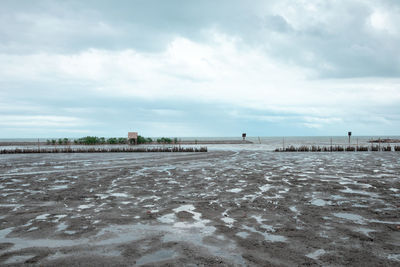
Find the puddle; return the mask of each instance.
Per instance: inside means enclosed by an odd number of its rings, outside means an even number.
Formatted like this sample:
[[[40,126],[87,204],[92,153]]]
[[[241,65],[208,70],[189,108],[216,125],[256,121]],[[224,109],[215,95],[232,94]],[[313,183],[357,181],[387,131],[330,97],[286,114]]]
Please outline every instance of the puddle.
[[[267,184],[266,185],[260,186],[259,189],[263,192],[265,192],[269,190],[272,186]]]
[[[167,224],[171,224],[175,222],[176,221],[176,217],[174,213],[169,213],[171,214],[167,214],[162,216],[156,219],[159,221],[159,222]],[[137,216],[138,217],[137,219],[141,218]]]
[[[387,258],[390,260],[399,261],[400,263],[400,254],[389,254]]]
[[[168,249],[164,249],[160,250],[150,254],[147,254],[138,259],[136,262],[137,265],[141,265],[145,264],[154,263],[162,261],[169,260],[174,258],[178,255],[175,251]]]
[[[365,224],[365,219],[361,216],[356,214],[348,213],[333,213],[334,216],[340,218],[353,221],[354,222],[358,224]]]
[[[371,219],[373,220],[369,220],[369,222],[375,223],[390,224],[395,224],[400,225],[400,221],[386,221]]]
[[[369,237],[370,237],[369,233],[371,232],[375,232],[375,230],[367,228],[360,227],[353,230],[356,232],[358,232],[363,234]]]
[[[257,233],[263,236],[264,236],[265,240],[273,242],[286,242],[287,240],[287,238],[283,236],[270,234],[268,233],[257,231],[255,228],[244,225],[243,226],[244,229],[254,233]]]
[[[228,217],[224,217],[220,220],[224,221],[227,225],[227,226],[231,228],[232,226],[233,228],[233,224],[235,221],[235,219]]]
[[[322,255],[326,253],[327,252],[323,249],[319,249],[315,251],[306,255],[305,256],[310,258],[316,260]]]
[[[189,204],[188,205],[184,205],[174,209],[172,210],[176,213],[178,213],[182,211],[185,211],[193,214],[193,220],[194,218],[195,222],[175,222],[173,226],[175,227],[184,228],[198,227],[202,228],[206,227],[206,224],[210,222],[210,220],[202,219],[201,218],[202,214],[198,212],[194,212],[195,208],[193,205]]]
[[[126,198],[129,197],[128,194],[124,193],[112,193],[109,195],[117,197],[122,197]]]
[[[43,214],[38,216],[34,219],[37,220],[46,220],[47,218],[50,214]]]
[[[68,225],[66,223],[62,222],[60,223],[55,227],[57,228],[56,231],[63,231],[68,228]]]
[[[52,186],[48,189],[52,190],[56,190],[67,189],[68,187],[68,185],[56,185]]]
[[[67,215],[55,215],[54,217],[58,218],[57,219],[53,221],[56,222],[57,222],[61,219],[67,217]]]
[[[370,192],[359,190],[354,190],[347,187],[345,188],[347,189],[339,190],[339,191],[344,193],[353,194],[365,195],[373,197],[378,197],[378,194]]]
[[[0,240],[4,240],[8,234],[12,232],[14,228],[15,227],[9,227],[11,228],[7,228],[0,230]]]
[[[298,213],[298,211],[296,207],[297,206],[290,206],[289,208],[292,212],[297,213]]]
[[[243,190],[239,188],[235,188],[233,189],[227,190],[227,192],[236,193],[238,193],[242,191]]]
[[[110,195],[102,194],[97,194],[95,195],[101,199],[101,200],[104,199],[108,198],[109,196]]]
[[[331,195],[331,198],[334,200],[344,199],[346,198],[340,195]]]
[[[37,255],[14,255],[16,256],[12,256],[2,263],[7,264],[21,264],[30,259],[36,256]]]
[[[236,235],[244,239],[246,239],[249,235],[249,233],[247,232],[241,231],[243,232],[240,232],[236,233]]]
[[[73,235],[77,233],[77,231],[69,230],[65,231],[64,232],[64,233],[69,235]]]
[[[331,202],[330,201],[326,201],[321,199],[313,199],[311,202],[312,205],[317,206],[322,206],[331,205]]]
[[[94,204],[82,204],[84,205],[80,205],[76,208],[81,209],[88,209],[94,206]]]

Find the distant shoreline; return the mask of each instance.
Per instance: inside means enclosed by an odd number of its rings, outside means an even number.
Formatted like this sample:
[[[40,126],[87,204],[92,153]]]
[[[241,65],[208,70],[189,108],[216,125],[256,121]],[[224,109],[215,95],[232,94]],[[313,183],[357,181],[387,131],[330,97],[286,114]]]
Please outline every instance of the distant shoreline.
[[[373,143],[400,143],[400,139],[393,139],[388,138],[384,139],[376,139],[368,141],[366,142]]]

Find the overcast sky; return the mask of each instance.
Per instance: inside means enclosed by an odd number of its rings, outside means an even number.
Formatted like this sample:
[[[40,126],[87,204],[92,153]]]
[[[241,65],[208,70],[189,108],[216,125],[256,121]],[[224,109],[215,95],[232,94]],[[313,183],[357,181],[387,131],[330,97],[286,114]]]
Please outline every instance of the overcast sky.
[[[153,1],[149,0],[125,1],[34,1],[2,0],[0,4],[0,138],[39,137],[125,136],[129,130],[146,136],[239,136],[244,132],[251,136],[343,135],[350,131],[355,135],[400,135],[400,0],[340,0],[214,1]]]

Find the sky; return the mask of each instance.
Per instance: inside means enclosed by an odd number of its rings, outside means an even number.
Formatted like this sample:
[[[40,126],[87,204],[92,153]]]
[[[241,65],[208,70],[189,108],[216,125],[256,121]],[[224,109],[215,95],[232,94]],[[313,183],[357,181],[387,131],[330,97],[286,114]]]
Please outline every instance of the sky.
[[[137,131],[144,136],[196,137],[207,136],[240,136],[245,132],[250,136],[321,136],[346,135],[349,130],[355,135],[400,135],[400,0],[280,0],[274,1],[198,0],[121,0],[117,1],[89,0],[84,1],[2,0],[0,4],[0,138],[109,136],[126,136],[128,131]]]

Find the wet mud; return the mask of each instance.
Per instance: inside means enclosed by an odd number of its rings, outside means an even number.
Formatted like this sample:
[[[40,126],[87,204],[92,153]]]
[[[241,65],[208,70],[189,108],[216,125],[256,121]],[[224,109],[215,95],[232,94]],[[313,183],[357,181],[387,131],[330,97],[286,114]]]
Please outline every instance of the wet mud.
[[[394,266],[400,264],[400,158],[398,153],[277,153],[258,150],[239,149],[204,153],[143,153],[1,155],[0,160],[0,265],[11,266],[25,265],[30,266],[172,266],[299,266],[338,266],[342,265],[365,266]]]

